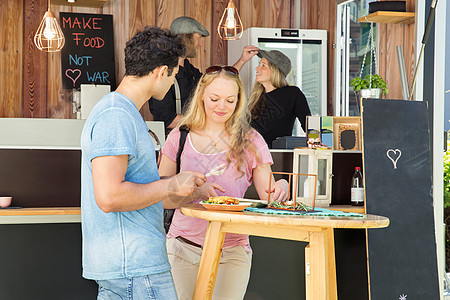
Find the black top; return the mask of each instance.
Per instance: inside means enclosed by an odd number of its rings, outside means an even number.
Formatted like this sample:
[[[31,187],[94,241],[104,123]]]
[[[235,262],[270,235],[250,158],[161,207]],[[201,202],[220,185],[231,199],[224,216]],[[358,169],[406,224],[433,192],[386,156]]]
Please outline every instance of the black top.
[[[184,67],[180,65],[178,74],[176,75],[176,79],[179,85],[180,91],[182,111],[183,112],[185,106],[196,87],[198,81],[202,75],[199,70],[190,63],[188,59],[184,59]],[[149,107],[155,121],[163,121],[166,128],[170,125],[177,115],[176,110],[175,89],[173,84],[163,99],[159,101],[159,100],[152,98],[149,101]]]
[[[256,129],[263,137],[270,148],[272,147],[272,141],[279,137],[292,135],[293,126],[296,118],[298,118],[304,131],[306,132],[306,116],[311,115],[309,107],[306,98],[299,88],[295,86],[288,86],[276,89],[266,94],[265,105],[262,115],[255,119],[251,123],[252,127]]]

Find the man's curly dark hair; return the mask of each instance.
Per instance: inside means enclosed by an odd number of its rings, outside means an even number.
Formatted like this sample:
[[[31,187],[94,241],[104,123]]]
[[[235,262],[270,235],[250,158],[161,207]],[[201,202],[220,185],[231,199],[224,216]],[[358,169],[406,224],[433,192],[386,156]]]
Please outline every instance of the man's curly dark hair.
[[[168,66],[168,75],[170,76],[173,70],[178,64],[178,58],[185,55],[185,47],[181,36],[172,33],[168,30],[156,27],[146,26],[145,29],[139,32],[126,43],[125,52],[125,75],[141,77],[146,76],[156,68],[164,65]]]

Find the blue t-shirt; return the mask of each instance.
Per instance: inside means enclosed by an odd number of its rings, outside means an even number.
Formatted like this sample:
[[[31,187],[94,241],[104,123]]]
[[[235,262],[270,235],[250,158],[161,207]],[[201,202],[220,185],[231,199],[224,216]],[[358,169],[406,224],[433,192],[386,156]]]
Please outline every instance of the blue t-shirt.
[[[146,184],[160,179],[156,163],[155,150],[146,125],[137,108],[131,100],[116,92],[112,92],[101,99],[93,109],[86,122],[81,137],[82,158],[81,187],[81,207],[83,243],[82,247],[83,277],[96,280],[106,280],[155,274],[170,270],[165,243],[165,234],[163,226],[163,206],[161,202],[136,211],[104,213],[97,205],[94,194],[92,175],[92,159],[101,156],[128,155],[128,164],[125,176],[125,181]]]

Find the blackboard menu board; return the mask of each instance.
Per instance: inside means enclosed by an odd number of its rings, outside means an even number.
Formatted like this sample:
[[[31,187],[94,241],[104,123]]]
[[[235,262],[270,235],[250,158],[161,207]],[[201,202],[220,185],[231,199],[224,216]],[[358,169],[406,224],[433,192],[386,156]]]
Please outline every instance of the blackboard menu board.
[[[111,85],[111,90],[116,89],[114,53],[113,24],[113,15],[72,13],[60,12],[60,22],[63,33],[65,37],[65,45],[61,51],[62,75],[63,89],[79,88],[81,84],[94,84]]]
[[[439,291],[432,188],[432,172],[429,127],[426,102],[416,101],[364,99],[362,114],[363,144],[364,177],[367,213],[385,216],[390,219],[389,227],[381,229],[371,229],[367,232],[371,300],[400,299],[439,299]]]

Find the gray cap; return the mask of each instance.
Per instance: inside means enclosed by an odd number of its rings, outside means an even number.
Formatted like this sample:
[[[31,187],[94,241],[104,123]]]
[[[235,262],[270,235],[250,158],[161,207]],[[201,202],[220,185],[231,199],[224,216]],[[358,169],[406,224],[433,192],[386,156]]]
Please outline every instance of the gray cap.
[[[285,77],[290,73],[291,69],[291,62],[289,58],[284,54],[281,52],[277,50],[268,51],[262,50],[258,50],[258,52],[257,56],[261,58],[263,57],[267,59],[270,63],[274,64],[281,72]]]
[[[202,26],[199,22],[192,18],[186,16],[182,16],[177,18],[173,20],[170,27],[170,31],[171,31],[176,34],[187,34],[198,33],[205,37],[210,35],[209,33],[204,26]]]

